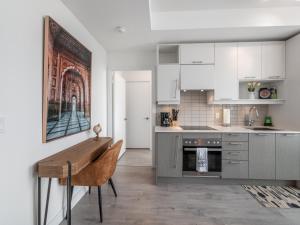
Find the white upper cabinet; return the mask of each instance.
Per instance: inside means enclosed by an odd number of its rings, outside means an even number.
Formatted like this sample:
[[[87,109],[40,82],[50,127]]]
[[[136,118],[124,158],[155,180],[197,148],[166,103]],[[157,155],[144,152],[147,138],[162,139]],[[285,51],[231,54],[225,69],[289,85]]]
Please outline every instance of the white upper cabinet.
[[[262,79],[284,79],[285,77],[285,42],[281,41],[277,41],[279,42],[262,42]]]
[[[210,90],[214,89],[214,65],[181,65],[181,90],[199,90],[203,89],[204,90]]]
[[[180,90],[179,86],[180,72],[180,65],[159,65],[157,68],[157,100],[158,104],[180,104]]]
[[[215,43],[215,73],[214,77],[215,81],[214,88],[214,100],[237,100],[239,97],[239,83],[237,75],[237,43]]]
[[[261,79],[262,59],[262,53],[261,42],[247,42],[243,43],[238,43],[238,78],[241,79],[248,79],[250,80]]]
[[[184,44],[180,46],[180,64],[214,64],[215,60],[214,49],[214,43],[203,43],[199,44]]]

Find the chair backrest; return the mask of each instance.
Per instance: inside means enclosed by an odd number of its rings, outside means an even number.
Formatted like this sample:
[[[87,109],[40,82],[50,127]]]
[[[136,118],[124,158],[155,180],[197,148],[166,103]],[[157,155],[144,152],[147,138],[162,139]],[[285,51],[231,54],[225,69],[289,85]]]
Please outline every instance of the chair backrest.
[[[114,145],[108,150],[112,152],[112,157],[110,172],[110,178],[114,173],[116,168],[117,162],[121,149],[123,142],[123,140],[120,140],[114,144]]]
[[[120,140],[114,144],[103,153],[94,163],[94,165],[98,167],[99,170],[101,170],[101,173],[104,178],[105,176],[105,180],[109,179],[113,174],[115,171],[118,158],[123,142],[123,140]]]

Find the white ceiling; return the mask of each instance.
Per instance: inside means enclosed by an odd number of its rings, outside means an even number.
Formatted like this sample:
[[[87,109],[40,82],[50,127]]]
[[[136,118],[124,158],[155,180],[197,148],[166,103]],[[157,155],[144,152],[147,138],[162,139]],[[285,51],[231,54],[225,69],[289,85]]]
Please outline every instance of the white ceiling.
[[[155,12],[178,11],[193,11],[209,9],[230,9],[251,8],[260,8],[277,7],[281,7],[300,6],[300,0],[150,0],[151,4],[151,9]]]
[[[126,51],[155,50],[156,43],[185,42],[226,41],[251,40],[275,40],[284,39],[300,31],[300,22],[292,25],[287,24],[278,26],[272,26],[258,27],[260,26],[245,27],[241,26],[224,28],[220,26],[218,28],[214,27],[197,28],[180,30],[173,26],[171,31],[170,29],[151,30],[151,20],[148,0],[62,0],[67,7],[71,10],[86,27],[95,38],[109,51]],[[249,2],[251,2],[251,7],[262,7],[263,3],[262,0],[165,0],[151,0],[151,16],[165,11],[169,12],[189,10],[197,10],[223,8],[237,6],[241,8],[250,7]],[[268,0],[274,4],[287,4],[283,6],[299,6],[300,4],[294,0]],[[115,31],[115,26],[125,26],[128,31],[124,33],[119,33]]]

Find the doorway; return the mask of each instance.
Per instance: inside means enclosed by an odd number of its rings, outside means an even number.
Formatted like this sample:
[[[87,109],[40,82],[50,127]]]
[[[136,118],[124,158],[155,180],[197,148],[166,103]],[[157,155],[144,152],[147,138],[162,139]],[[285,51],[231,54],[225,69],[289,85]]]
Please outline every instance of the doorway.
[[[113,124],[114,134],[121,129],[116,122],[121,120],[123,118],[125,128],[123,136],[123,140],[126,140],[126,146],[120,157],[122,157],[119,161],[118,165],[133,166],[152,166],[152,150],[151,152],[152,134],[151,130],[152,120],[151,110],[152,104],[152,71],[115,71],[113,80],[114,88],[118,86],[119,90],[113,90],[114,97]],[[116,77],[117,75],[117,80],[121,78],[125,83],[125,92],[122,87],[123,92],[121,97],[120,92],[120,88],[116,83]],[[123,107],[123,113],[116,111],[115,108],[119,108]],[[115,95],[119,92],[119,96]]]

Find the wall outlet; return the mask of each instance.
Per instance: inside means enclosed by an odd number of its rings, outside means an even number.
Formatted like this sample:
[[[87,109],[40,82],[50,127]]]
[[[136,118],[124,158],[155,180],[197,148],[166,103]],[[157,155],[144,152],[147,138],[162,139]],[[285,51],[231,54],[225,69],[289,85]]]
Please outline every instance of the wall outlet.
[[[1,116],[0,117],[0,134],[3,133],[5,133],[5,118]]]

